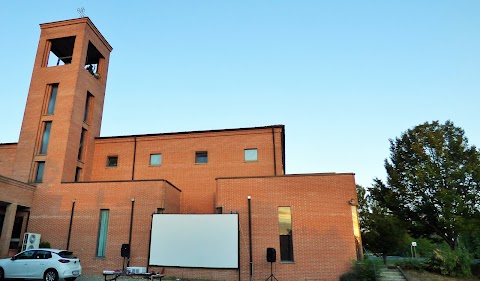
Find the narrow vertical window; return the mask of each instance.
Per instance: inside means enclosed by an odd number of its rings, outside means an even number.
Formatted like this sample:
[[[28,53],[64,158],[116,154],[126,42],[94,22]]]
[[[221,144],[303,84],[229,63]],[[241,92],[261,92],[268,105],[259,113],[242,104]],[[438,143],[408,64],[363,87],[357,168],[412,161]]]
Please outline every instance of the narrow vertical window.
[[[82,154],[83,154],[83,150],[85,139],[85,138],[87,131],[86,129],[82,129],[81,136],[80,135],[80,140],[78,156],[78,160],[82,160],[83,159]]]
[[[44,122],[44,127],[42,139],[41,143],[40,154],[46,154],[47,152],[51,127],[52,122],[50,121],[48,122]]]
[[[58,88],[58,84],[53,84],[49,86],[51,87],[49,98],[47,109],[47,114],[54,114],[54,109],[56,101],[57,94]]]
[[[37,168],[36,172],[35,181],[36,183],[40,183],[43,182],[43,178],[45,163],[44,161],[40,161],[38,162],[37,163]]]
[[[77,182],[79,182],[81,180],[81,176],[82,170],[80,167],[77,167],[76,170],[75,177],[74,181]]]
[[[91,104],[93,99],[93,95],[89,92],[87,92],[87,96],[86,101],[84,112],[84,117],[83,121],[88,124],[89,122],[88,118],[89,119]]]
[[[107,236],[108,228],[109,214],[109,210],[107,209],[104,209],[100,210],[99,228],[98,235],[97,247],[96,256],[98,257],[105,257],[106,248]]]
[[[279,232],[280,244],[280,261],[289,261],[294,262],[293,255],[293,244],[292,231],[291,208],[289,207],[278,207]]]
[[[208,163],[208,152],[206,151],[197,151],[195,155],[195,163],[200,164]]]
[[[256,147],[255,149],[245,149],[244,152],[244,161],[248,162],[253,161],[257,161],[258,159],[258,155]]]

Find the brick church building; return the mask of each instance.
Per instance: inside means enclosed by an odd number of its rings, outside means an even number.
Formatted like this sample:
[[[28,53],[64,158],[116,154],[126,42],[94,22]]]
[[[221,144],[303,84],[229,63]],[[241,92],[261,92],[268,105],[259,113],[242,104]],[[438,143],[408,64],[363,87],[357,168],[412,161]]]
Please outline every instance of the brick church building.
[[[101,137],[100,132],[111,47],[88,17],[40,24],[41,32],[18,143],[0,143],[0,257],[6,257],[21,248],[24,233],[41,233],[41,241],[49,242],[53,248],[68,249],[81,259],[84,274],[100,274],[102,270],[122,268],[123,259],[120,254],[121,244],[130,244],[130,266],[148,266],[152,214],[205,214],[238,213],[239,225],[239,265],[237,269],[221,269],[170,267],[163,268],[166,275],[219,280],[263,280],[270,275],[271,264],[265,258],[267,248],[276,248],[277,254],[274,271],[277,280],[335,280],[351,266],[351,261],[361,256],[361,241],[359,235],[354,173],[285,174],[285,134],[284,125],[216,130]],[[159,271],[157,266],[148,269]]]

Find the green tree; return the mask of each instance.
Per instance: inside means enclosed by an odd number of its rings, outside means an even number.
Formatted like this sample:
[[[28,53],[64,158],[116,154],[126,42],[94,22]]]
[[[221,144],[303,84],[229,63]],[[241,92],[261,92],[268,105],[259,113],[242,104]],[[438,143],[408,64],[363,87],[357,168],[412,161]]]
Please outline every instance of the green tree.
[[[480,153],[475,146],[469,146],[463,130],[449,121],[444,124],[435,121],[431,123],[424,123],[406,131],[400,137],[390,141],[390,158],[385,160],[385,166],[387,174],[386,184],[377,178],[371,191],[375,199],[397,217],[409,223],[411,233],[415,236],[421,236],[445,241],[453,251],[457,247],[459,234],[474,217],[479,214],[480,204]]]
[[[375,253],[379,253],[382,255],[385,265],[387,262],[387,256],[401,250],[407,236],[406,229],[402,221],[388,213],[386,209],[379,206],[372,196],[366,193],[366,189],[359,185],[357,185],[357,194],[359,205],[359,212],[362,240],[366,248]]]

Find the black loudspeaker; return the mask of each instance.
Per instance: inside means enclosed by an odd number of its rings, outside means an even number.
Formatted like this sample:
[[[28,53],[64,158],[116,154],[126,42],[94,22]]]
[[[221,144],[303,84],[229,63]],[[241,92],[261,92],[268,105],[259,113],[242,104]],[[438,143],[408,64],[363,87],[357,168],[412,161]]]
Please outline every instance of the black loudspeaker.
[[[121,257],[128,257],[126,258],[130,257],[130,244],[122,244],[121,249]]]
[[[266,256],[267,260],[267,262],[276,262],[276,252],[275,248],[267,248]]]

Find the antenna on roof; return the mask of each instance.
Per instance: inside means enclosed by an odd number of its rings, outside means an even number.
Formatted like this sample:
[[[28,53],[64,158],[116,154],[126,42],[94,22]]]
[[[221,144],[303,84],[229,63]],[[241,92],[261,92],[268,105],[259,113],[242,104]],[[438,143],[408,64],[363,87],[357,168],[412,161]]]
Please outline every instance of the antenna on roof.
[[[82,19],[83,18],[85,17],[84,11],[85,13],[85,10],[82,6],[81,8],[77,8],[77,11]]]

